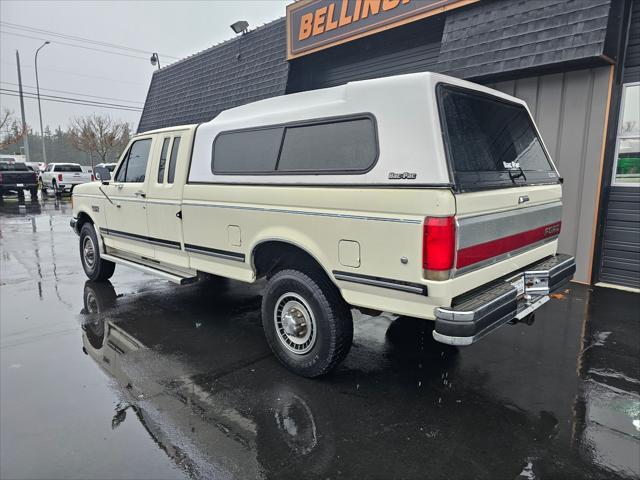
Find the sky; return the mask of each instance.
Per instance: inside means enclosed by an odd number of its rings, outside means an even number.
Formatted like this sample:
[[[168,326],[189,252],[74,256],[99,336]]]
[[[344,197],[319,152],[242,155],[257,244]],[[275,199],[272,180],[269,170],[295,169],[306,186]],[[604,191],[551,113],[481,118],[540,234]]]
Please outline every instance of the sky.
[[[45,101],[41,101],[44,126],[67,128],[73,117],[94,113],[105,114],[131,123],[136,129],[154,68],[149,59],[153,51],[159,54],[161,67],[235,36],[229,26],[237,20],[248,20],[251,29],[283,16],[289,0],[138,1],[21,1],[1,0],[0,8],[0,110],[11,109],[18,119],[20,115],[19,98],[14,96],[17,89],[16,49],[20,55],[24,94],[36,92],[34,57],[37,48],[47,40],[52,43],[41,49],[38,58],[38,76],[41,95],[79,99],[125,106],[129,110]],[[25,97],[26,121],[34,130],[39,131],[37,100]],[[126,51],[95,43],[102,42],[127,47]],[[69,36],[85,39],[76,41]],[[47,32],[65,35],[61,37]]]

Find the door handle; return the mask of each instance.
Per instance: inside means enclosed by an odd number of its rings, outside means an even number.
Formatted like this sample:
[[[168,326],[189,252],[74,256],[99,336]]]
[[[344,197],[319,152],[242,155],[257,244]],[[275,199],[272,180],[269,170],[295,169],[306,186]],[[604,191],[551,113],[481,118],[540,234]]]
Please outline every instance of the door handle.
[[[142,191],[138,191],[133,194],[138,197],[146,198],[146,193]]]

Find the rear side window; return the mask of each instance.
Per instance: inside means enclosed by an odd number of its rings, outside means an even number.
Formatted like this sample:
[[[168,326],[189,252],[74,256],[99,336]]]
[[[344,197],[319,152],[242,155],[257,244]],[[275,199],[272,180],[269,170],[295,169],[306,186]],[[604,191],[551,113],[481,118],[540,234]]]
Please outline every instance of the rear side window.
[[[163,183],[164,181],[165,166],[168,153],[169,144],[171,139],[167,137],[163,141],[163,143],[159,161],[159,165],[157,177],[157,183]]]
[[[249,130],[221,133],[214,142],[212,156],[212,171],[216,174],[306,174],[357,173],[366,171],[372,167],[377,160],[378,150],[376,128],[373,118],[367,117],[332,119]]]
[[[463,190],[537,183],[557,182],[557,176],[544,150],[529,114],[523,106],[484,94],[457,87],[439,85],[438,94],[450,165],[453,169],[457,186]]]
[[[287,128],[286,130],[277,170],[285,172],[352,171],[362,171],[370,167],[375,161],[377,152],[375,134],[372,120],[368,118]]]
[[[168,172],[167,177],[167,183],[171,184],[174,182],[176,165],[179,149],[181,137],[174,137],[171,152]]]
[[[214,173],[260,173],[273,172],[275,169],[284,128],[279,127],[223,133],[214,140],[212,165]]]

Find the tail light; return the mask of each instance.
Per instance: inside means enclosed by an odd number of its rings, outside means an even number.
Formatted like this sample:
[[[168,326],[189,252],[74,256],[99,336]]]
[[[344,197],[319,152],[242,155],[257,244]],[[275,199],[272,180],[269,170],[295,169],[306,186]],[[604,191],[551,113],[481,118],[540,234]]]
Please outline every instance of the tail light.
[[[425,278],[433,280],[444,280],[449,278],[450,272],[454,265],[456,242],[456,226],[454,217],[426,217],[423,227],[423,267]]]
[[[58,174],[58,181],[62,181],[63,180],[63,176],[62,174]]]
[[[95,181],[95,178],[93,174],[91,174],[91,180],[92,182]]]

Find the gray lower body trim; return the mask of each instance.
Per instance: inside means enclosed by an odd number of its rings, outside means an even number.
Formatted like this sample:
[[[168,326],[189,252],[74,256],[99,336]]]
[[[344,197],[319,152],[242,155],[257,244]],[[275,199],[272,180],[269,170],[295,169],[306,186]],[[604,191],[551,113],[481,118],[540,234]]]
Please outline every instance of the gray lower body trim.
[[[241,253],[227,251],[194,245],[189,244],[185,244],[185,249],[186,251],[200,254],[234,261],[243,262],[245,261],[245,255]]]
[[[406,282],[397,280],[371,276],[340,271],[333,271],[334,279],[341,281],[345,281],[355,283],[396,290],[421,295],[427,295],[427,286],[415,283]]]
[[[102,235],[118,237],[140,242],[147,243],[168,248],[181,250],[182,248],[180,242],[173,241],[150,237],[142,235],[125,232],[104,228],[99,228]]]

